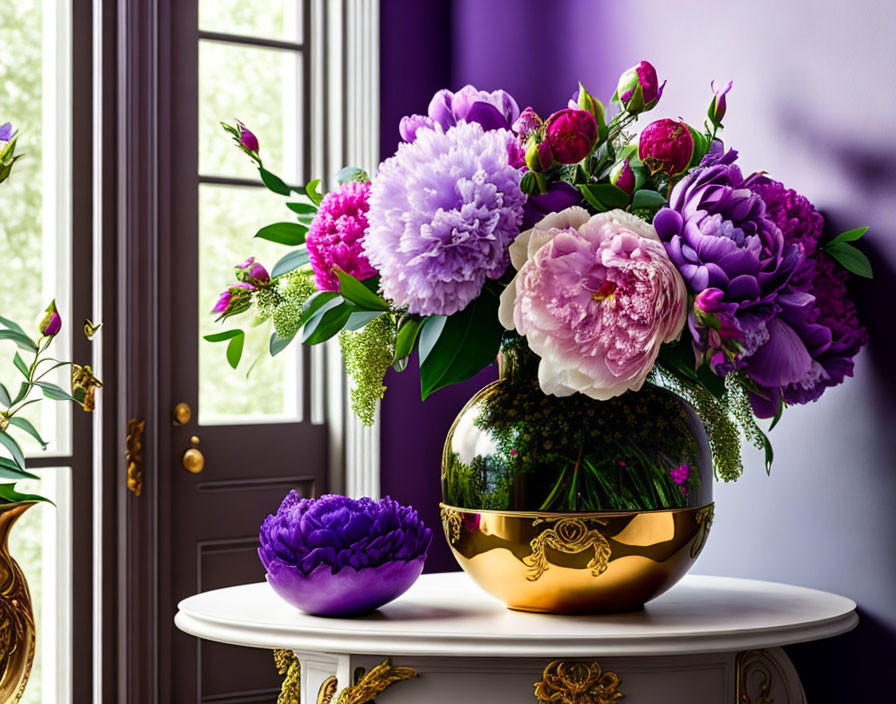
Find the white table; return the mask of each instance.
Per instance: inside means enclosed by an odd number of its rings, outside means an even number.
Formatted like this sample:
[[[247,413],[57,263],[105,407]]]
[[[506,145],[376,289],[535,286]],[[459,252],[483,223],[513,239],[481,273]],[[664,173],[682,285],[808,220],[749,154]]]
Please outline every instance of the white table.
[[[780,646],[836,636],[854,628],[858,620],[855,603],[842,596],[795,586],[734,578],[687,576],[677,586],[636,613],[584,616],[557,616],[510,611],[476,587],[464,573],[424,575],[407,594],[373,614],[346,620],[303,615],[279,599],[264,582],[197,594],[181,602],[175,621],[180,629],[198,637],[231,644],[294,651],[301,665],[301,703],[328,702],[327,694],[351,685],[359,667],[369,671],[388,657],[394,667],[410,667],[420,676],[395,683],[376,699],[381,704],[535,702],[533,683],[545,681],[541,694],[554,694],[560,704],[618,702],[613,693],[623,693],[625,702],[675,704],[770,704],[805,703],[798,675]],[[590,698],[576,699],[570,689],[586,678],[603,683]]]

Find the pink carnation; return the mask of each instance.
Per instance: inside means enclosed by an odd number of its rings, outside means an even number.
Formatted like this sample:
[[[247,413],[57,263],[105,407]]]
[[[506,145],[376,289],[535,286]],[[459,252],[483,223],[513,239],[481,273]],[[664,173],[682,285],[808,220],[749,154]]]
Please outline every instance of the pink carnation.
[[[641,387],[654,364],[662,343],[677,339],[685,323],[687,295],[685,283],[666,253],[652,225],[624,211],[615,210],[590,217],[586,210],[575,206],[549,216],[518,237],[510,247],[511,260],[519,273],[502,294],[499,318],[504,326],[526,336],[529,347],[540,356],[539,381],[543,392],[565,397],[578,391],[601,401]]]
[[[340,269],[360,280],[370,278],[377,273],[363,252],[362,241],[368,229],[368,219],[370,183],[353,181],[343,184],[324,197],[306,237],[306,245],[317,288],[326,291],[339,291],[339,283],[335,270]]]

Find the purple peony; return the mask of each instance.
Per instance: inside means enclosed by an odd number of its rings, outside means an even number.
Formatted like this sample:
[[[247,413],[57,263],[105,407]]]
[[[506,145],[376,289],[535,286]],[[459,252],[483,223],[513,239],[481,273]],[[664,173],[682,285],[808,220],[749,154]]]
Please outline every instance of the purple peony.
[[[335,269],[340,269],[360,280],[370,278],[377,273],[363,253],[363,240],[368,228],[368,219],[370,183],[350,181],[324,196],[306,237],[306,245],[317,288],[323,291],[339,291],[339,283]]]
[[[579,205],[582,201],[582,194],[577,188],[563,181],[557,181],[549,185],[546,192],[535,196],[529,196],[525,204],[523,221],[520,227],[521,231],[528,230],[549,214],[562,211],[574,205]]]
[[[660,99],[665,85],[665,81],[660,86],[655,68],[648,61],[641,61],[639,64],[627,70],[621,75],[618,83],[616,96],[623,109],[632,115],[652,109]]]
[[[402,119],[399,128],[402,139],[408,142],[414,142],[421,128],[431,129],[438,125],[445,131],[462,121],[479,123],[484,130],[510,129],[520,115],[518,104],[509,94],[502,90],[492,92],[480,91],[471,85],[467,85],[455,93],[448,90],[441,90],[434,95],[428,107],[428,115],[410,115]]]
[[[353,499],[336,495],[325,495],[318,499],[301,499],[293,490],[285,498],[276,514],[268,516],[261,525],[259,556],[267,572],[268,582],[280,596],[299,608],[313,613],[334,615],[359,612],[375,608],[393,599],[408,588],[420,574],[432,536],[431,530],[425,527],[413,508],[402,506],[388,497],[376,501],[369,498]]]
[[[372,265],[380,272],[382,293],[399,305],[407,305],[410,313],[450,315],[465,308],[479,294],[487,278],[498,279],[509,266],[508,246],[519,232],[526,197],[519,188],[521,173],[508,162],[507,144],[516,139],[508,130],[485,131],[478,123],[460,123],[446,131],[426,130],[418,133],[415,142],[400,145],[397,154],[384,162],[370,192],[370,228],[362,246]]]

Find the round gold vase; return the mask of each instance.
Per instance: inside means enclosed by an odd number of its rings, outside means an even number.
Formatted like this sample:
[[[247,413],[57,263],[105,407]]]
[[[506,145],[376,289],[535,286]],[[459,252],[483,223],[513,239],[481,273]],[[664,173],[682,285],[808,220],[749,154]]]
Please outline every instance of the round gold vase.
[[[10,530],[18,519],[35,502],[18,502],[14,503],[0,503],[0,702],[18,702],[24,693],[32,668],[35,652],[35,625],[30,592],[23,573],[9,552],[8,542]]]
[[[512,610],[558,613],[610,612],[636,609],[673,586],[690,568],[704,546],[712,521],[714,503],[697,507],[636,512],[600,513],[562,513],[473,510],[441,505],[442,522],[446,537],[459,564],[484,590],[502,601]]]

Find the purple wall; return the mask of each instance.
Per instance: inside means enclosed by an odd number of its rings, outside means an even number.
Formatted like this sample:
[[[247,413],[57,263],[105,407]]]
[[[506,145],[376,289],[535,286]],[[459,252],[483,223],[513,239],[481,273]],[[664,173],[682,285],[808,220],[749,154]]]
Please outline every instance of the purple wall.
[[[772,476],[766,478],[759,455],[747,449],[745,477],[735,485],[718,485],[714,532],[696,571],[797,583],[845,594],[860,603],[861,627],[846,637],[789,649],[803,676],[810,702],[892,702],[888,671],[896,645],[896,392],[896,373],[886,362],[896,330],[892,301],[896,275],[896,234],[890,214],[896,193],[896,132],[892,129],[893,98],[888,86],[896,80],[891,37],[896,33],[896,14],[882,3],[805,0],[726,3],[697,0],[687,3],[508,0],[382,0],[382,154],[391,154],[397,141],[397,122],[404,113],[422,112],[435,89],[472,83],[484,89],[504,88],[544,114],[564,104],[579,78],[597,95],[608,98],[620,71],[647,57],[669,81],[657,114],[702,122],[712,79],[734,79],[724,137],[741,151],[744,169],[763,169],[812,198],[836,228],[867,224],[873,228],[866,249],[875,259],[876,278],[857,287],[860,310],[871,332],[871,344],[858,360],[855,379],[827,393],[820,403],[789,409],[773,434],[777,460]],[[418,506],[436,529],[440,446],[455,414],[480,383],[443,391],[421,405],[417,382],[412,373],[392,376],[383,409],[383,490]],[[441,569],[453,566],[439,535],[430,566]]]

